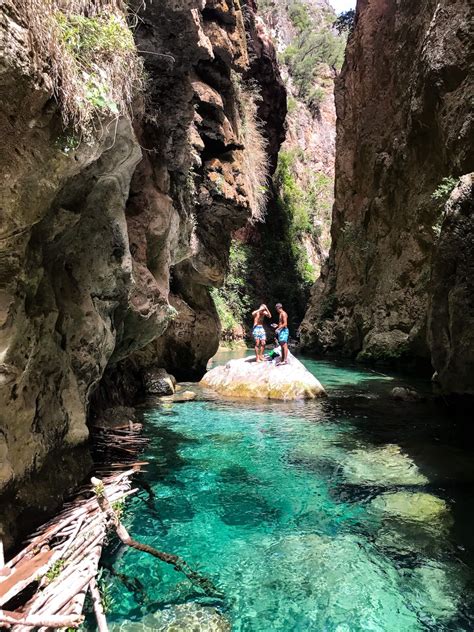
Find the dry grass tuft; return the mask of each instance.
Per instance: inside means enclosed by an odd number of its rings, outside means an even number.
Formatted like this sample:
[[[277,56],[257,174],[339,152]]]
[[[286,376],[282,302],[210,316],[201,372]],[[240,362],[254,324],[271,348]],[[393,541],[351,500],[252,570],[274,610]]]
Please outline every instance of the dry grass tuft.
[[[32,70],[37,79],[52,89],[60,105],[65,126],[71,126],[85,137],[93,136],[100,117],[121,115],[129,112],[134,94],[142,88],[143,80],[142,63],[138,55],[132,33],[127,22],[126,6],[122,0],[14,0],[14,9],[20,20],[29,30],[32,58]]]
[[[243,169],[247,182],[247,190],[252,214],[251,223],[263,222],[265,216],[267,199],[267,189],[269,174],[269,160],[267,150],[267,142],[262,131],[263,123],[258,117],[258,102],[261,98],[257,89],[238,84],[237,88],[240,113],[242,122],[242,143],[244,147],[244,162]]]

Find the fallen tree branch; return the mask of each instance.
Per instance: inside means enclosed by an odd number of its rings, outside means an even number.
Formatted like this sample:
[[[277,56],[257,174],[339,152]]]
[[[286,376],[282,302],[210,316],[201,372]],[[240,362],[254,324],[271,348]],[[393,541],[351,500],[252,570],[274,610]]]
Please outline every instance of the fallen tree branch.
[[[149,545],[138,541],[132,538],[114,510],[108,498],[103,482],[99,478],[92,477],[91,480],[98,504],[102,512],[105,513],[109,522],[116,532],[118,537],[124,544],[142,552],[147,553],[174,567],[177,571],[181,572],[193,583],[197,585],[209,596],[223,595],[216,587],[211,580],[191,568],[185,560],[176,555],[160,551]]]

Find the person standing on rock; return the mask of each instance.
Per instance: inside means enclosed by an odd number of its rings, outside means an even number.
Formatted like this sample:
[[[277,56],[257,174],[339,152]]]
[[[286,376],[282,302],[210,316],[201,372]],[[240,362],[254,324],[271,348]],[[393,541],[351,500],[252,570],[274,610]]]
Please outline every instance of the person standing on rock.
[[[263,358],[266,342],[266,333],[263,324],[265,316],[271,318],[271,314],[265,304],[261,304],[260,307],[252,312],[253,320],[253,328],[252,333],[255,340],[255,344],[256,362],[264,362],[264,356]]]
[[[288,317],[287,313],[283,309],[282,303],[277,303],[275,307],[279,315],[279,324],[272,324],[278,337],[278,340],[280,344],[282,353],[282,359],[278,366],[288,364],[288,342],[289,336],[288,321]]]

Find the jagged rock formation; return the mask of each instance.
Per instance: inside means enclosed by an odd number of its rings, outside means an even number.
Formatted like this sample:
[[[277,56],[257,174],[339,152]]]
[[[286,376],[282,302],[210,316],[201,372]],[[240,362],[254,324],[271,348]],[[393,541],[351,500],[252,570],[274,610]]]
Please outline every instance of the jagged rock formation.
[[[102,120],[103,132],[98,140],[71,145],[62,127],[60,113],[47,83],[32,68],[28,30],[9,1],[0,9],[2,45],[0,129],[3,137],[1,198],[2,204],[0,276],[2,362],[0,369],[0,490],[13,496],[22,478],[39,470],[50,452],[82,444],[88,437],[87,420],[91,406],[106,405],[138,390],[142,371],[158,365],[193,377],[200,374],[219,343],[219,323],[208,287],[221,283],[226,269],[231,232],[243,225],[256,210],[259,186],[252,168],[252,138],[248,136],[254,104],[243,79],[249,68],[245,26],[239,0],[140,3],[140,19],[134,35],[149,75],[144,103],[136,102],[134,122],[125,116],[113,121]],[[271,84],[271,73],[267,68],[266,83]]]
[[[415,6],[406,0],[396,5],[385,0],[358,1],[356,27],[348,45],[345,64],[336,87],[337,114],[336,197],[333,213],[332,244],[328,267],[314,289],[311,303],[302,327],[304,347],[322,352],[336,352],[370,361],[432,360],[444,390],[458,392],[473,391],[472,342],[467,333],[472,317],[472,303],[467,299],[470,289],[463,275],[453,270],[457,260],[465,271],[472,251],[469,214],[469,202],[449,202],[439,241],[438,228],[443,216],[443,206],[432,197],[445,177],[457,178],[473,171],[472,60],[472,8],[467,1],[452,3],[427,0]],[[455,256],[450,244],[463,242]],[[460,322],[459,308],[471,313]],[[427,318],[430,304],[430,333],[427,337]],[[469,198],[468,185],[464,181],[463,196]],[[461,352],[460,341],[471,349]]]

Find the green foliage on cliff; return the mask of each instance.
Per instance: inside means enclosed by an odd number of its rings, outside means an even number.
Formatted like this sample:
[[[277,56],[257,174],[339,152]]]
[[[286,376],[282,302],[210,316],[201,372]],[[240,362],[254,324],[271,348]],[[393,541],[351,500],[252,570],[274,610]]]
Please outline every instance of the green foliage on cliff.
[[[235,240],[231,247],[228,273],[223,287],[211,291],[221,321],[224,340],[231,340],[233,330],[242,325],[249,334],[251,327],[251,311],[262,302],[266,302],[272,311],[276,302],[282,302],[288,310],[292,335],[296,335],[296,329],[304,314],[310,289],[316,277],[316,272],[312,264],[307,250],[308,244],[315,244],[315,238],[319,237],[321,221],[329,216],[332,180],[320,173],[307,179],[308,185],[303,190],[296,170],[303,168],[304,157],[299,150],[280,152],[278,165],[274,178],[275,196],[266,220],[265,230],[260,230],[256,241],[250,240],[245,244]]]
[[[303,189],[301,182],[302,178],[298,177],[298,170],[304,172],[304,153],[300,150],[280,151],[277,170],[275,174],[275,182],[279,195],[279,203],[284,209],[290,220],[290,238],[294,241],[300,241],[305,235],[319,237],[321,233],[321,222],[330,220],[331,205],[332,179],[320,172],[312,173],[303,173],[306,185]]]
[[[227,339],[231,338],[233,330],[240,324],[245,322],[247,316],[250,309],[250,293],[248,285],[248,270],[250,254],[247,246],[234,241],[231,246],[229,256],[229,266],[225,281],[222,287],[218,289],[213,288],[211,292],[221,323],[223,335],[223,339]]]
[[[441,182],[437,188],[436,188],[431,197],[436,200],[445,201],[447,200],[458,183],[458,179],[450,176],[443,178]]]
[[[316,84],[320,71],[321,64],[325,64],[336,70],[340,69],[343,63],[345,46],[346,42],[345,38],[335,34],[330,28],[326,27],[319,32],[311,30],[302,32],[284,52],[283,61],[288,67],[294,83],[298,91],[298,96],[309,106],[313,108],[318,106],[324,96],[324,91]]]
[[[293,0],[288,9],[288,14],[290,19],[292,23],[299,31],[303,31],[310,28],[312,23],[310,15],[308,8],[304,3],[297,0]]]
[[[326,65],[338,72],[342,65],[347,38],[346,31],[333,29],[335,13],[326,11],[320,7],[311,7],[300,0],[294,0],[288,4],[288,15],[297,32],[296,36],[280,57],[283,63],[287,65],[299,98],[303,100],[311,109],[317,111],[326,93],[318,83],[322,66]]]
[[[340,14],[334,23],[334,27],[340,35],[345,34],[350,34],[354,30],[355,24],[355,11],[356,10],[352,9],[347,11]]]
[[[27,27],[32,56],[32,70],[43,82],[46,75],[59,102],[65,126],[69,126],[86,138],[94,135],[101,125],[95,125],[95,119],[105,116],[116,116],[127,112],[135,92],[143,87],[142,63],[136,50],[132,33],[129,27],[123,3],[118,0],[111,0],[106,7],[91,0],[51,0],[46,3],[39,0],[17,0],[17,11]]]

